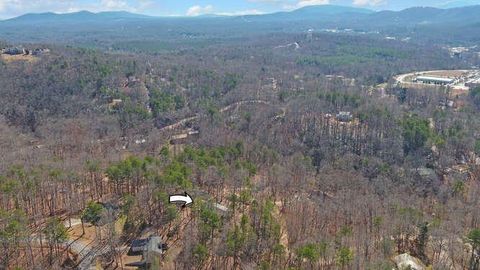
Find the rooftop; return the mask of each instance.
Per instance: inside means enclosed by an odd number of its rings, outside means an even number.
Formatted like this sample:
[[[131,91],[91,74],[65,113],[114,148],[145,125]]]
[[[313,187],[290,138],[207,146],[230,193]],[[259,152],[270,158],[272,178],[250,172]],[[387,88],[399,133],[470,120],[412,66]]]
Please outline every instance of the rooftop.
[[[142,255],[142,261],[127,264],[127,266],[143,267],[143,266],[151,264],[154,260],[160,256],[167,247],[162,241],[161,237],[155,236],[144,239],[137,239],[132,241],[130,249],[127,255],[131,256]]]
[[[415,79],[423,81],[436,81],[441,82],[450,83],[454,82],[454,79],[438,77],[428,76],[419,76]]]

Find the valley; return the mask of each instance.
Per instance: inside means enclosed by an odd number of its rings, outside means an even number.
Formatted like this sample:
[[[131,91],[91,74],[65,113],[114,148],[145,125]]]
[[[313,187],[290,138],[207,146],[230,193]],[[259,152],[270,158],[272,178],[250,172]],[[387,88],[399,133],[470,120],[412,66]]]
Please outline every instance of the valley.
[[[479,6],[453,8],[413,7],[404,10],[386,11],[347,6],[322,5],[264,14],[230,16],[205,14],[195,17],[158,17],[119,11],[27,14],[0,22],[0,182],[0,269],[372,269],[426,269],[478,270],[480,265],[480,105]]]

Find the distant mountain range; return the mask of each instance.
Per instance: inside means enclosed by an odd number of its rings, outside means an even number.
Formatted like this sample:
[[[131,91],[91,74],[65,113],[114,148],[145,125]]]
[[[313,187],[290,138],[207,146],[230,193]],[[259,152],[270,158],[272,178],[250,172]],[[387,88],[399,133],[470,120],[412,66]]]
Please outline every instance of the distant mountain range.
[[[124,11],[112,12],[105,12],[95,13],[87,11],[79,11],[79,12],[59,14],[50,12],[44,13],[31,13],[3,21],[3,22],[14,23],[63,23],[68,22],[72,23],[91,22],[97,22],[103,20],[115,21],[122,20],[138,20],[156,18],[145,15],[132,13]]]
[[[207,15],[195,17],[155,17],[125,12],[108,12],[94,13],[86,11],[64,14],[47,13],[35,14],[27,14],[8,20],[0,21],[0,39],[17,42],[53,42],[99,44],[135,40],[149,39],[153,40],[205,38],[222,38],[239,37],[247,35],[280,32],[303,32],[309,29],[353,29],[359,32],[381,32],[386,35],[394,35],[414,38],[418,40],[440,40],[444,38],[449,41],[467,41],[475,44],[480,42],[480,5],[445,9],[428,7],[416,7],[398,11],[375,11],[367,9],[343,6],[327,5],[305,7],[292,11],[258,15],[232,16]],[[446,3],[446,5],[461,5],[461,0]]]
[[[271,15],[286,15],[294,17],[305,18],[314,18],[320,16],[332,16],[346,14],[371,14],[375,12],[369,9],[349,7],[345,6],[325,5],[319,5],[317,6],[309,6],[298,9],[288,12],[278,12]]]
[[[208,14],[195,17],[156,17],[132,13],[124,11],[114,12],[105,12],[95,13],[87,11],[81,11],[79,12],[58,14],[50,12],[44,13],[30,13],[3,21],[3,22],[18,23],[40,23],[44,22],[49,23],[57,21],[60,22],[79,22],[105,20],[131,20],[154,19],[169,19],[176,18],[201,19],[208,18],[231,17],[236,17],[234,16],[227,16],[212,14]],[[270,18],[283,19],[287,18],[291,19],[295,18],[302,19],[320,19],[323,17],[330,17],[347,14],[370,14],[375,12],[373,10],[343,6],[327,5],[320,5],[318,6],[309,6],[288,12],[281,12],[259,15],[245,15],[248,16],[253,16],[257,18]]]
[[[436,6],[439,8],[452,8],[461,7],[478,5],[478,0],[451,0],[449,1]]]
[[[367,19],[380,23],[402,25],[416,25],[456,23],[469,24],[475,22],[480,22],[480,6],[470,6],[468,7],[453,8],[447,9],[443,9],[428,7],[419,7],[411,8],[396,12],[392,11],[382,11],[372,14]]]
[[[347,20],[352,17],[362,17],[366,15],[376,13],[372,10],[345,6],[325,5],[320,5],[316,6],[309,6],[287,12],[280,12],[268,14],[242,16],[251,20],[260,21],[286,21],[295,20],[324,21],[330,21]]]
[[[395,24],[404,25],[459,22],[480,22],[480,6],[470,6],[466,7],[442,9],[429,7],[416,7],[407,9],[400,11],[381,11],[377,12],[368,9],[343,6],[327,5],[321,5],[319,6],[309,6],[288,12],[279,12],[270,14],[237,16],[243,18],[247,18],[253,21],[268,21],[303,20],[331,22],[336,22],[341,20],[346,23],[353,22],[361,22],[367,24]],[[0,22],[11,24],[74,23],[83,23],[90,22],[99,23],[103,22],[151,20],[166,19],[187,19],[186,17],[155,17],[125,12],[106,12],[94,13],[86,11],[63,14],[49,13],[27,14]],[[188,19],[204,19],[233,18],[228,16],[209,15],[205,15]],[[447,3],[446,6],[450,5],[454,6],[469,2],[471,0],[460,0]]]

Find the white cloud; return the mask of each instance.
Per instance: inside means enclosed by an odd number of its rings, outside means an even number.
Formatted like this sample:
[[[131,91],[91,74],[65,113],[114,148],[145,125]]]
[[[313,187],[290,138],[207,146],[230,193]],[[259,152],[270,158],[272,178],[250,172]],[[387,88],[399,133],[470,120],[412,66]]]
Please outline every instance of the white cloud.
[[[115,9],[121,9],[130,8],[127,2],[122,0],[101,0],[101,5],[108,9],[112,10]]]
[[[285,10],[291,10],[296,9],[307,6],[320,5],[334,4],[343,5],[349,5],[348,1],[354,5],[359,6],[376,6],[385,5],[388,0],[342,0],[344,1],[336,0],[247,0],[248,2],[270,4],[278,6]]]
[[[325,5],[330,3],[330,1],[328,0],[302,0],[297,3],[297,7],[302,7],[316,5]]]
[[[261,3],[276,4],[280,4],[285,2],[285,0],[247,0],[248,2],[255,3]]]
[[[284,1],[283,6],[282,4],[282,9],[288,11],[294,10],[300,8],[308,6],[319,5],[325,5],[330,4],[330,0],[297,0],[295,1]]]
[[[7,3],[5,2],[7,1],[0,0],[0,12],[2,12],[5,8]]]
[[[332,3],[333,2],[330,0],[246,0],[249,2],[255,3],[268,4],[280,7],[284,10],[292,10],[307,6],[320,5],[324,5]],[[333,1],[334,4],[336,2],[334,1]]]
[[[231,12],[226,12],[214,13],[218,15],[230,16],[234,16],[251,15],[256,15],[265,14],[265,13],[259,10],[255,9],[252,9],[248,10],[239,11]]]
[[[353,5],[360,6],[377,6],[382,4],[385,3],[385,0],[353,0]]]
[[[187,16],[198,16],[204,14],[208,14],[213,12],[213,7],[212,5],[208,5],[203,7],[198,5],[196,5],[189,8],[186,13]]]

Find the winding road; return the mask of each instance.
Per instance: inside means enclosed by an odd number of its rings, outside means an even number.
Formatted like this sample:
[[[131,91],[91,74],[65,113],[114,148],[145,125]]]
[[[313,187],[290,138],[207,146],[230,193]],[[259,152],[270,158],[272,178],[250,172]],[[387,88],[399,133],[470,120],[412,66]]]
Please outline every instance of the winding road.
[[[223,113],[233,108],[246,104],[255,104],[255,103],[259,104],[272,105],[268,102],[263,100],[245,100],[243,101],[238,101],[220,109],[219,112]],[[182,119],[175,123],[164,127],[160,129],[160,131],[164,131],[173,130],[178,128],[182,126],[191,121],[193,121],[198,119],[203,115],[197,114],[194,116]]]

